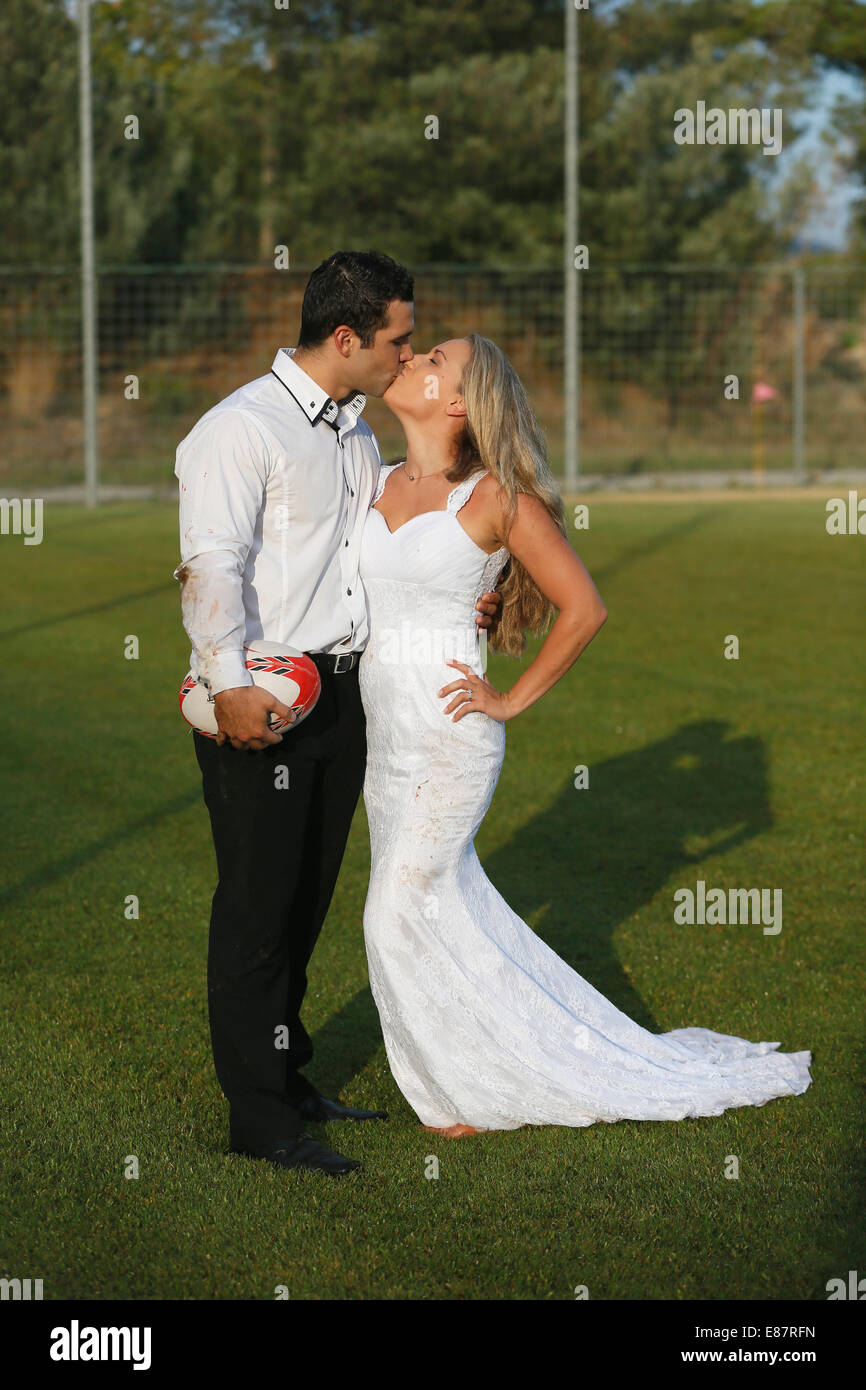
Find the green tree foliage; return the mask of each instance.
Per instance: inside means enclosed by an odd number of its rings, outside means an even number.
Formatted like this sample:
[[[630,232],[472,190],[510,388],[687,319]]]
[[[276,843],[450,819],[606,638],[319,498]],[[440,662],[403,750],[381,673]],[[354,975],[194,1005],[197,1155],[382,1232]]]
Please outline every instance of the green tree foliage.
[[[448,4],[393,5],[389,0],[318,0],[281,9],[253,0],[95,0],[92,12],[98,258],[100,263],[267,262],[276,243],[288,245],[293,264],[315,263],[338,245],[379,245],[405,260],[560,265],[562,253],[563,0],[449,0]],[[674,111],[702,99],[722,107],[784,105],[787,113],[803,110],[821,60],[862,68],[864,36],[836,23],[861,5],[701,0],[597,0],[580,15],[581,238],[598,261],[754,260],[778,256],[805,214],[808,171],[797,170],[782,197],[771,188],[774,162],[752,146],[678,146],[673,142]],[[67,0],[5,0],[0,19],[5,88],[0,104],[0,194],[7,262],[77,259],[77,29]],[[129,115],[138,119],[139,139],[124,138]],[[796,137],[796,122],[786,122],[786,145]]]
[[[5,0],[0,10],[0,64],[3,88],[0,101],[0,261],[10,264],[32,259],[67,260],[67,248],[78,247],[77,140],[77,35],[58,0]]]

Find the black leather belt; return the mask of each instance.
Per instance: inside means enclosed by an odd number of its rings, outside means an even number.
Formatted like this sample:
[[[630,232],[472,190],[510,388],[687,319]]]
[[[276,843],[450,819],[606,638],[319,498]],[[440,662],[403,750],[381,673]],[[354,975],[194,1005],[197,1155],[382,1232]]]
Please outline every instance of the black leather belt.
[[[354,668],[359,661],[362,654],[361,650],[354,652],[332,654],[334,653],[312,652],[307,653],[319,670],[333,674],[346,672]]]

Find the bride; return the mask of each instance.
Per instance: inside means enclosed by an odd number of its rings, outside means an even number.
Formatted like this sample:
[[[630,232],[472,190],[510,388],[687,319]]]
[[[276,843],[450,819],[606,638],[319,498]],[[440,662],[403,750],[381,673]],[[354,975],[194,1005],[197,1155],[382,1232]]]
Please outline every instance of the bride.
[[[425,1128],[450,1136],[532,1125],[583,1126],[622,1119],[679,1120],[802,1093],[810,1086],[810,1052],[778,1053],[779,1042],[752,1042],[696,1026],[654,1035],[627,1017],[553,952],[511,909],[485,875],[473,840],[491,801],[504,756],[505,724],[540,699],[570,668],[606,621],[607,611],[586,569],[566,539],[562,503],[546,459],[543,437],[520,380],[504,353],[485,337],[470,333],[408,361],[383,398],[406,432],[406,458],[383,465],[363,533],[360,570],[370,609],[370,638],[358,666],[368,745],[364,795],[371,841],[371,877],[363,916],[370,982],[394,1079]],[[519,657],[526,628],[540,633],[559,612],[538,654],[508,690],[497,691],[484,674],[473,608],[480,595],[497,586],[502,596],[502,615],[490,630],[493,649]]]

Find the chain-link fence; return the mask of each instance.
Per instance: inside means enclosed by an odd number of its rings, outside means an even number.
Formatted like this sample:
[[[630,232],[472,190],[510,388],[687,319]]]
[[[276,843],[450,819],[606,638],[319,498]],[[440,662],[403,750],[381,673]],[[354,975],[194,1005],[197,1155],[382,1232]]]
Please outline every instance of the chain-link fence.
[[[799,307],[792,268],[602,267],[581,274],[581,475],[792,467],[796,419],[795,365],[800,344],[807,470],[859,466],[866,423],[866,266],[806,267]],[[237,386],[268,371],[276,349],[296,342],[306,269],[137,267],[101,271],[98,277],[99,361],[98,427],[101,483],[172,485],[175,446],[202,413]],[[0,492],[82,482],[81,319],[78,269],[0,270]],[[474,330],[499,342],[522,375],[547,434],[554,471],[563,473],[563,278],[560,271],[431,266],[416,268],[415,351]],[[403,443],[399,425],[380,401],[370,399],[366,413],[387,458]]]

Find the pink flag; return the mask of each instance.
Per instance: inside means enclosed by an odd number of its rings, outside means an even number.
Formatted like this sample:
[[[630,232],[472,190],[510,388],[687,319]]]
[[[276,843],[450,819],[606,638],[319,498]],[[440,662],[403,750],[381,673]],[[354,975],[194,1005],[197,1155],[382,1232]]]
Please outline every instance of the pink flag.
[[[778,398],[779,394],[773,387],[766,383],[759,381],[754,384],[751,397],[752,403],[761,403]]]

